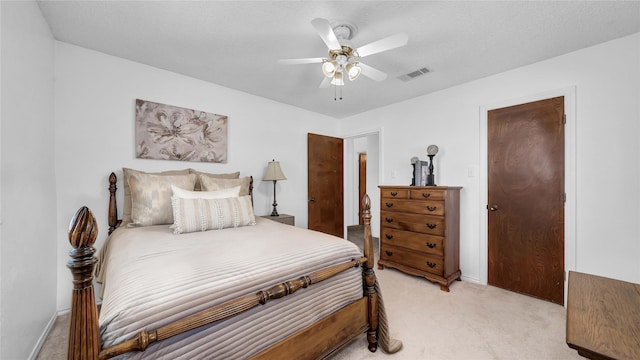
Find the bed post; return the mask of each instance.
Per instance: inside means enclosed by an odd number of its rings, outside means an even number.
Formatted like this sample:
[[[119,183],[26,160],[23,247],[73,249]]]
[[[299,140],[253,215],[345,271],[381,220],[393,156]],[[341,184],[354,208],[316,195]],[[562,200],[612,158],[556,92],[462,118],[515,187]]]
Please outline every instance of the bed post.
[[[371,352],[376,352],[378,344],[377,338],[378,324],[378,295],[375,287],[376,279],[375,274],[373,269],[375,260],[371,230],[371,205],[369,196],[365,195],[362,201],[364,228],[364,250],[367,261],[365,264],[365,269],[363,274],[366,286],[365,290],[365,294],[368,298],[368,306],[369,328],[367,332],[368,347]]]
[[[76,213],[72,219],[69,228],[68,235],[70,243],[73,248],[70,253],[71,261],[66,265],[72,272],[74,285],[71,304],[68,349],[67,360],[81,360],[98,359],[100,349],[98,316],[93,285],[93,270],[97,260],[94,256],[95,251],[93,247],[98,233],[98,227],[94,216],[87,207],[83,206]]]
[[[109,235],[120,225],[121,221],[117,217],[117,210],[116,197],[117,185],[116,187],[117,178],[114,172],[112,172],[109,177],[109,191],[110,195],[109,199],[108,218],[108,222],[109,228],[108,233]]]

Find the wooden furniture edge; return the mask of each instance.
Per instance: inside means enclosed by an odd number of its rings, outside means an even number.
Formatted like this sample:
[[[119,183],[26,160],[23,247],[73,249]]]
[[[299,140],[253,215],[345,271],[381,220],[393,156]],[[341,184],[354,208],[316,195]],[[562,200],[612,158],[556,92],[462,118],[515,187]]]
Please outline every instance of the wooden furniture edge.
[[[175,322],[151,332],[143,331],[136,337],[107,349],[101,350],[97,307],[93,285],[93,272],[96,262],[94,245],[98,230],[97,223],[94,216],[86,206],[81,207],[72,219],[69,229],[69,240],[73,248],[70,254],[72,258],[68,265],[73,275],[74,288],[72,295],[68,351],[67,359],[107,359],[123,353],[135,350],[143,350],[152,343],[228,317],[230,310],[235,315],[259,304],[263,304],[270,300],[281,298],[299,289],[324,280],[354,266],[362,265],[364,282],[363,298],[357,301],[358,305],[366,302],[367,324],[360,327],[366,330],[369,350],[373,352],[377,350],[378,342],[378,295],[375,289],[374,257],[371,224],[370,198],[367,194],[363,199],[364,239],[364,257],[318,271],[306,276],[277,285],[253,295],[244,296],[187,318]],[[117,218],[115,195],[117,178],[112,172],[109,178],[109,189],[110,193],[108,218],[111,232],[122,223]],[[330,327],[323,327],[322,321],[309,327],[318,330],[318,341],[332,343],[336,332]],[[347,343],[362,333],[338,339],[338,343],[331,347],[329,354]],[[308,350],[299,344],[295,346],[298,355]],[[349,305],[333,315],[349,314]],[[250,187],[252,190],[252,177]],[[292,340],[291,344],[297,343]]]
[[[640,332],[640,325],[637,321],[640,307],[640,284],[601,276],[574,271],[569,271],[568,280],[566,327],[565,341],[569,347],[577,351],[580,356],[591,359],[615,359],[619,358],[640,359],[640,340],[637,336]]]
[[[353,340],[368,329],[367,297],[363,297],[312,325],[250,358],[252,360],[266,360],[278,358],[285,358],[303,360],[324,359],[332,355],[336,351]],[[331,337],[317,336],[319,330],[333,335]],[[305,353],[300,353],[298,349],[305,349]]]
[[[394,262],[389,260],[379,259],[378,262],[378,268],[383,269],[384,267],[393,268],[400,270],[408,274],[421,277],[434,283],[439,283],[441,291],[450,292],[449,285],[457,280],[461,280],[461,270],[458,270],[449,275],[442,278],[436,275],[431,276],[428,272],[417,271],[411,267]]]

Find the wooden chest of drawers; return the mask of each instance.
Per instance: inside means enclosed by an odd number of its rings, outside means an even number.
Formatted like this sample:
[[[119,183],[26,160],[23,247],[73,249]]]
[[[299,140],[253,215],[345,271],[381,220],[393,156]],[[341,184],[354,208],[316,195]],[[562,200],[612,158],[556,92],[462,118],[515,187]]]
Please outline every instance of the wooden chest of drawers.
[[[441,290],[449,291],[449,285],[455,280],[460,279],[461,273],[459,266],[459,218],[460,187],[430,186],[379,186],[381,192],[380,237],[380,258],[378,262],[379,269],[386,267],[394,268],[409,274],[420,276],[440,284]]]

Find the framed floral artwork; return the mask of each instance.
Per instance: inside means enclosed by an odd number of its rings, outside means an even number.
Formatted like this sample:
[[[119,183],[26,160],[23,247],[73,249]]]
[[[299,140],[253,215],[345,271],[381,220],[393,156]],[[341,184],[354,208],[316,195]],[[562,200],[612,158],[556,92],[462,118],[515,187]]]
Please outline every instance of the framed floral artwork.
[[[136,158],[222,163],[227,163],[227,132],[228,120],[227,116],[136,99],[135,112],[135,130]]]

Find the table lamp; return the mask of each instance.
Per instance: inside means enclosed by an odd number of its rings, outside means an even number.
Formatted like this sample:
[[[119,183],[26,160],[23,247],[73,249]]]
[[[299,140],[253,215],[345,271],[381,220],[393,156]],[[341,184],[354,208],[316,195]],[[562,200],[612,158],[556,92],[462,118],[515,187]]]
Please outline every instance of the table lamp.
[[[274,194],[273,209],[271,216],[279,216],[277,211],[276,190],[276,184],[278,180],[287,180],[281,169],[279,162],[272,160],[268,165],[266,173],[263,179],[265,181],[273,181]]]

